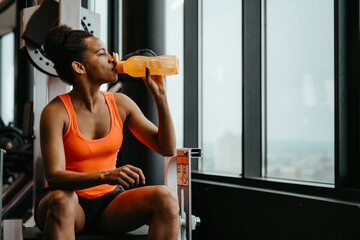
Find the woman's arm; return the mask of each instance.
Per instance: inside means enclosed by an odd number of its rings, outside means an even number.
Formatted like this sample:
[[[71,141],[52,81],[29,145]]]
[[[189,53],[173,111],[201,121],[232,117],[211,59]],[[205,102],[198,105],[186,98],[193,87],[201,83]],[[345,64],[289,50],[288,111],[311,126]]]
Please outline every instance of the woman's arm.
[[[149,70],[147,69],[147,76],[144,78],[144,82],[154,98],[157,107],[159,123],[157,127],[145,117],[137,105],[129,98],[121,94],[116,95],[118,109],[126,109],[126,121],[129,128],[136,138],[140,140],[144,144],[156,152],[164,156],[171,156],[175,155],[176,141],[175,132],[167,100],[164,81],[162,76],[150,76]]]
[[[141,170],[130,165],[123,166],[112,171],[102,171],[87,173],[82,173],[66,171],[65,164],[65,155],[63,141],[63,135],[65,123],[67,116],[66,110],[57,98],[45,107],[42,113],[40,123],[40,139],[43,162],[46,179],[47,179],[49,186],[55,189],[61,189],[76,190],[91,187],[102,184],[121,185],[127,188],[139,183],[145,183],[145,178]]]

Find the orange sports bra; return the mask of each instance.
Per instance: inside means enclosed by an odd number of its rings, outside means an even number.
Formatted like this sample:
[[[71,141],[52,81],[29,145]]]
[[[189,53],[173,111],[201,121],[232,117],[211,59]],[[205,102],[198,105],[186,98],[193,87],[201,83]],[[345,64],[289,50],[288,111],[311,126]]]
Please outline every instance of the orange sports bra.
[[[88,172],[112,170],[116,168],[117,155],[122,143],[123,137],[122,129],[124,128],[118,112],[114,96],[112,93],[100,91],[104,96],[109,109],[111,120],[111,128],[109,132],[105,137],[98,139],[89,139],[83,136],[80,131],[77,124],[76,117],[69,93],[58,96],[63,103],[67,111],[69,118],[69,126],[63,137],[63,141],[66,161],[66,170],[76,172],[86,173]],[[75,191],[78,196],[86,198],[93,198],[101,196],[115,189],[114,185],[103,184],[94,187],[78,190]]]

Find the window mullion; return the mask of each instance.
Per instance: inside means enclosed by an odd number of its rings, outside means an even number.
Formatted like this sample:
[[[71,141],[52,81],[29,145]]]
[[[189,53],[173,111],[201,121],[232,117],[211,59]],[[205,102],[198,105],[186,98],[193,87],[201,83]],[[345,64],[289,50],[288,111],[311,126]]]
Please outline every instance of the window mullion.
[[[360,132],[359,119],[360,115],[359,102],[360,104],[359,95],[360,83],[359,85],[360,72],[358,64],[360,59],[359,28],[359,1],[344,1],[334,0],[335,8],[334,7],[335,20],[335,137],[336,141],[335,148],[335,184],[336,188],[344,188],[349,187],[354,188],[359,188],[360,184],[359,172],[360,168],[359,153],[359,138]]]
[[[262,147],[261,106],[261,0],[244,0],[243,3],[243,81],[243,177],[261,177],[262,167]]]
[[[198,0],[189,0],[184,5],[184,146],[189,147],[199,147],[199,138],[198,113],[199,109],[198,82],[199,81],[198,76],[199,72],[198,65],[199,58],[198,54],[199,50],[198,41]]]

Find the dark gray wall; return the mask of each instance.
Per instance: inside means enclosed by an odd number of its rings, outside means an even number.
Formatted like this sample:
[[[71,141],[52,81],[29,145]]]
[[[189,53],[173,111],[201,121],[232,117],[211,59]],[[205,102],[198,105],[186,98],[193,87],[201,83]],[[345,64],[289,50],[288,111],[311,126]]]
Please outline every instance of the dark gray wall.
[[[163,55],[165,48],[164,36],[165,23],[164,0],[123,0],[123,42],[122,51],[123,55],[133,52],[139,49],[147,48],[152,50],[158,55]],[[140,167],[143,171],[147,180],[147,184],[152,185],[164,183],[165,162],[163,157],[155,153],[146,147],[133,136],[126,126],[124,129],[124,141],[120,151],[118,164],[122,165],[128,163]],[[157,125],[158,121],[157,116],[157,112],[154,100],[142,80],[124,82],[122,92],[134,100],[148,119]]]

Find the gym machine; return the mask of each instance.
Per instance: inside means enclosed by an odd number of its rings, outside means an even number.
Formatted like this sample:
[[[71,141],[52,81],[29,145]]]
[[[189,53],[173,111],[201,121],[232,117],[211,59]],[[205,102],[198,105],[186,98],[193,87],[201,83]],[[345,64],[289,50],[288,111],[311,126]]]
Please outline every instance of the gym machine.
[[[81,7],[81,0],[62,0],[58,1],[54,0],[44,0],[42,4],[23,9],[20,15],[20,32],[23,38],[20,42],[20,47],[25,49],[34,68],[33,121],[32,125],[34,138],[33,145],[33,176],[30,187],[33,187],[33,204],[37,195],[45,185],[45,177],[42,165],[39,134],[39,125],[41,113],[46,104],[58,95],[70,91],[70,87],[58,78],[52,62],[44,55],[43,46],[43,41],[48,30],[58,24],[65,24],[75,29],[82,29],[91,32],[94,36],[99,37],[100,33],[100,15],[87,9]],[[13,240],[22,239],[23,223],[21,219],[7,219],[2,222],[4,231],[3,240]],[[3,168],[1,168],[1,174],[3,174]]]
[[[2,222],[3,230],[0,234],[5,239],[21,239],[22,227],[22,221],[28,219],[32,215],[30,210],[32,206],[31,196],[33,184],[32,157],[32,116],[32,102],[25,103],[24,112],[24,122],[22,130],[18,129],[12,125],[5,126],[0,119],[1,124],[0,129],[0,152],[1,156],[0,179],[0,187],[2,195],[1,205],[0,219],[7,219]],[[11,219],[13,218],[20,218],[18,219]]]

